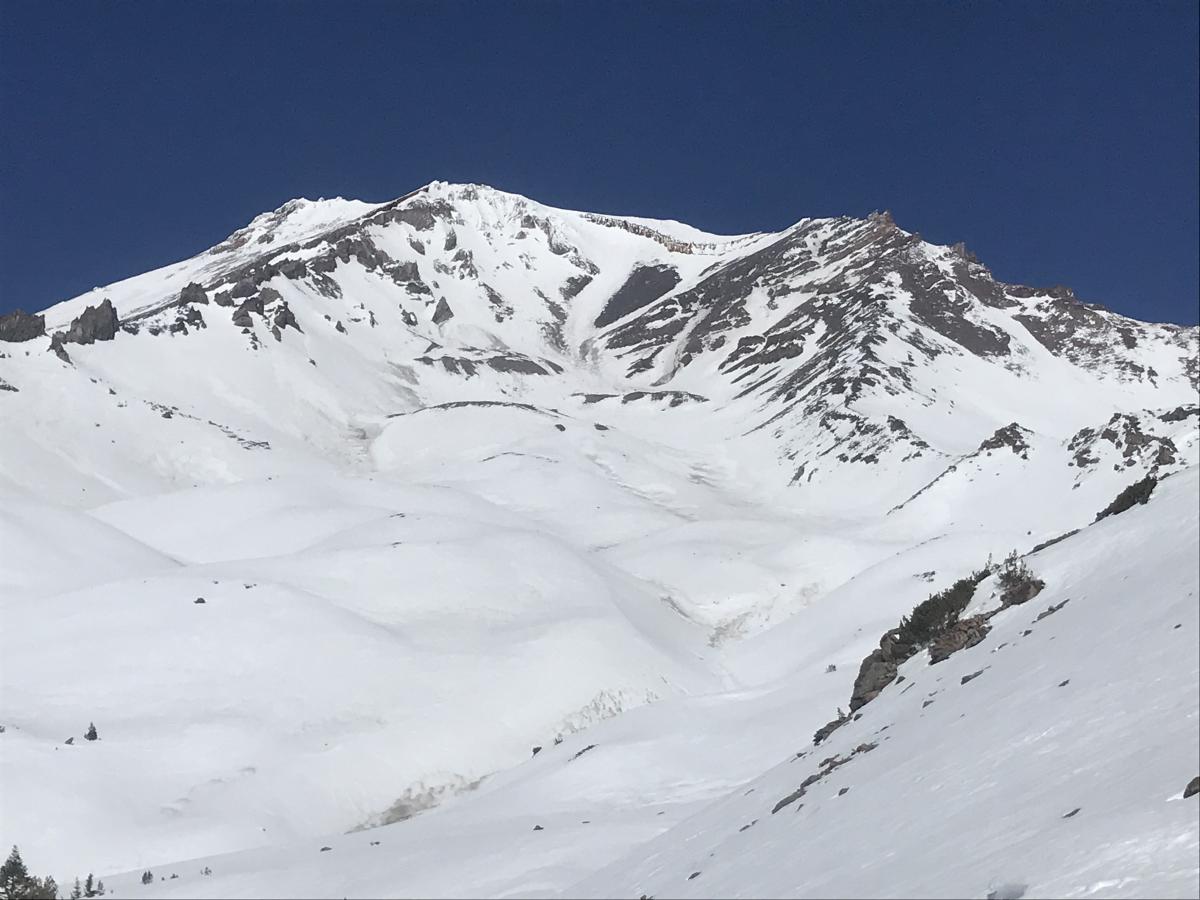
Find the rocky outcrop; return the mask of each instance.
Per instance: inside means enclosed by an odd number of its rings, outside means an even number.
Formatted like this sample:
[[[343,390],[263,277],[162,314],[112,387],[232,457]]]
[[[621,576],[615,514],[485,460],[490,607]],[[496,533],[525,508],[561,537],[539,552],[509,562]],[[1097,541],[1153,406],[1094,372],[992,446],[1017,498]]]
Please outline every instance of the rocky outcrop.
[[[261,297],[250,297],[244,301],[235,311],[232,317],[232,321],[235,326],[245,328],[249,328],[253,327],[252,312],[261,316],[264,314],[264,306]]]
[[[854,712],[875,698],[896,678],[898,666],[913,655],[917,648],[913,645],[902,641],[900,637],[900,629],[893,629],[882,636],[880,643],[880,648],[874,651],[863,660],[853,688],[850,703],[850,711]]]
[[[1175,422],[1184,421],[1188,418],[1195,416],[1200,417],[1200,407],[1196,406],[1180,406],[1167,412],[1161,414],[1157,417],[1164,422]]]
[[[851,717],[848,716],[839,708],[837,717],[816,731],[813,740],[813,745],[818,745],[830,736],[834,731],[851,721]]]
[[[1008,425],[998,429],[988,438],[979,445],[978,452],[984,452],[1006,448],[1023,459],[1028,459],[1027,452],[1031,448],[1026,438],[1032,433],[1014,421]]]
[[[441,298],[438,303],[433,315],[432,320],[434,324],[441,324],[450,319],[455,315],[444,298]]]
[[[256,291],[256,286],[254,282],[248,278],[243,278],[236,283],[232,289],[231,294],[232,298],[243,298],[252,296]]]
[[[62,361],[71,365],[72,361],[64,346],[63,337],[62,333],[56,333],[51,337],[50,350]]]
[[[0,341],[13,342],[23,342],[43,336],[45,332],[44,316],[37,314],[28,314],[19,309],[0,317]]]
[[[638,266],[611,297],[594,323],[598,327],[605,327],[633,312],[649,305],[676,287],[681,280],[676,268],[666,265]]]
[[[1159,479],[1152,474],[1148,474],[1143,478],[1122,490],[1107,507],[1097,514],[1094,521],[1098,522],[1112,515],[1120,514],[1135,505],[1147,503],[1150,497],[1158,483]]]
[[[195,282],[190,282],[180,291],[179,298],[179,303],[185,305],[196,304],[207,305],[209,301],[206,293],[203,287],[199,284]]]
[[[930,663],[940,663],[957,651],[974,646],[982,641],[987,636],[991,627],[988,623],[989,615],[977,615],[957,622],[937,637],[930,645]]]
[[[185,335],[189,333],[189,329],[199,329],[207,327],[201,311],[190,304],[185,304],[178,310],[178,314],[174,322],[167,329],[172,334],[180,334]],[[207,299],[203,302],[207,305]]]
[[[108,341],[113,339],[119,327],[119,318],[110,300],[106,298],[97,306],[88,306],[81,315],[74,319],[62,339],[63,343],[91,344],[97,341]]]
[[[280,305],[276,311],[273,320],[274,327],[281,330],[288,327],[301,331],[295,316],[288,305],[284,300]]]

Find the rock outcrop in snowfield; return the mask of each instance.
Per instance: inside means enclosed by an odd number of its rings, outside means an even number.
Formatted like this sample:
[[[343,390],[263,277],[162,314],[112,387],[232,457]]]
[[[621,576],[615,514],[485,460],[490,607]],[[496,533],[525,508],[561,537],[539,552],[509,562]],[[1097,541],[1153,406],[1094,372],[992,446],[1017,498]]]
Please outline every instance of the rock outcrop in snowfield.
[[[776,896],[1196,895],[1200,811],[1185,791],[1199,751],[1196,516],[1200,427],[1198,329],[1139,322],[1078,300],[1070,291],[1001,284],[965,247],[937,247],[902,229],[889,216],[804,220],[779,233],[717,237],[678,223],[564,211],[482,186],[435,183],[389,203],[293,200],[195,257],[0,324],[0,747],[4,803],[0,841],[19,844],[29,867],[69,879],[94,870],[122,897],[152,868],[157,896],[725,895]],[[994,577],[979,584],[954,636],[900,659],[869,700],[814,749],[812,734],[847,704],[861,662],[917,603],[1015,548],[1046,586],[1032,601],[1000,609]],[[1097,520],[1116,495],[1148,475],[1160,480],[1147,502]]]

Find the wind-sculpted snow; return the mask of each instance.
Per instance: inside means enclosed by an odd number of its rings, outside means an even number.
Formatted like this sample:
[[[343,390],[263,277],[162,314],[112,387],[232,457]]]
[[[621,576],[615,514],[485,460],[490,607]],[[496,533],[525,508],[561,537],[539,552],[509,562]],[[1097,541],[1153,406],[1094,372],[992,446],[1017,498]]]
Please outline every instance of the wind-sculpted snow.
[[[1142,323],[1081,302],[1069,291],[1002,284],[964,246],[934,247],[888,216],[802,220],[783,232],[719,237],[673,222],[560,210],[482,186],[435,183],[391,202],[291,201],[191,259],[84,294],[16,323],[0,346],[0,735],[4,805],[0,838],[62,883],[93,870],[121,897],[151,867],[156,896],[756,895],[1196,894],[1197,806],[1179,797],[1197,753],[1196,589],[1197,329]],[[861,662],[915,605],[987,563],[1040,548],[1027,559],[1047,587],[1031,603],[1004,609],[931,669],[923,650],[900,666],[897,679],[813,750],[812,734],[847,704]],[[1095,519],[1145,477],[1157,483],[1146,504]],[[987,579],[964,616],[990,612],[996,585]]]

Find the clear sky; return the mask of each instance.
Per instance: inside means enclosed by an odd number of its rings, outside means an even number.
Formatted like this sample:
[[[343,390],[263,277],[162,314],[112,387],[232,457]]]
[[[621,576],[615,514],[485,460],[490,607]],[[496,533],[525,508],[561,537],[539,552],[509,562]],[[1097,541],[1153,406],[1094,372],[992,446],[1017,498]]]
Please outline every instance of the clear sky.
[[[1138,317],[1192,324],[1198,321],[1198,3],[1184,2],[766,2],[389,2],[1,0],[0,22],[0,309],[38,309],[98,285],[193,255],[265,211],[299,195],[387,200],[433,179],[489,183],[561,207],[679,219],[717,233],[778,229],[802,217],[892,211],[898,224],[939,243],[964,240],[1000,278],[1037,285],[1068,284],[1083,297]]]

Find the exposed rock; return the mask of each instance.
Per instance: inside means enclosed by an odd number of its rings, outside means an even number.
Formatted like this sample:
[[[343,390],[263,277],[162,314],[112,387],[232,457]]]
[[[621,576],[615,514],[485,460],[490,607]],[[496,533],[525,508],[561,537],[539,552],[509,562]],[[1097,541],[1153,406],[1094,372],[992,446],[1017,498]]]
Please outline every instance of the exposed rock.
[[[1161,421],[1168,422],[1174,422],[1183,421],[1192,416],[1196,416],[1200,417],[1200,407],[1196,406],[1179,406],[1179,407],[1159,415],[1158,417]]]
[[[1188,798],[1195,795],[1200,794],[1200,775],[1192,779],[1188,784],[1183,793],[1183,798]]]
[[[36,314],[28,314],[19,309],[0,317],[0,341],[13,342],[23,342],[45,335],[45,329],[44,315]]]
[[[114,307],[109,299],[105,298],[98,306],[88,306],[81,315],[75,318],[62,339],[64,343],[92,344],[97,341],[108,341],[113,339],[119,327],[119,321]]]
[[[1023,604],[1036,597],[1045,587],[1045,582],[1038,578],[1031,577],[1005,588],[1001,597],[1002,604],[1006,607]]]
[[[813,741],[814,745],[818,745],[835,731],[851,720],[849,716],[845,715],[839,707],[838,713],[838,717],[821,727],[814,735]]]
[[[930,645],[930,657],[931,663],[941,662],[957,651],[977,645],[984,639],[990,630],[987,616],[980,615],[960,620],[938,636]]]
[[[398,283],[405,282],[419,282],[421,279],[419,268],[416,262],[411,261],[399,264],[391,270],[391,275],[394,281]]]
[[[776,803],[771,811],[773,815],[802,797],[803,797],[806,791],[806,787],[801,787],[786,796]]]
[[[1069,597],[1058,604],[1050,604],[1047,609],[1038,614],[1035,618],[1035,622],[1039,621],[1055,613],[1060,610],[1069,602]]]
[[[911,293],[910,310],[920,322],[974,354],[984,357],[1009,355],[1010,338],[1007,333],[973,316],[969,296],[953,290],[954,284],[938,269],[915,256],[903,259],[895,268],[903,286]]]
[[[302,331],[299,326],[294,314],[286,302],[282,302],[274,314],[273,323],[274,327],[281,330],[286,328],[291,327],[298,331]]]
[[[452,318],[454,314],[445,298],[441,298],[436,307],[432,318],[432,322],[439,325]]]
[[[255,313],[261,316],[264,314],[264,306],[261,297],[250,297],[244,301],[235,311],[232,316],[232,321],[235,326],[246,328],[250,328],[254,325],[250,314]]]
[[[253,281],[247,278],[243,278],[236,283],[231,291],[232,298],[243,298],[252,296],[256,291],[256,286]]]
[[[680,281],[680,276],[674,267],[663,265],[640,266],[633,271],[622,285],[611,297],[595,322],[596,327],[604,327],[633,312],[652,303],[673,289]]]
[[[1056,544],[1078,533],[1080,529],[1074,529],[1040,543],[1035,546],[1030,552],[1031,555]]]
[[[550,374],[549,366],[553,366],[556,371],[561,372],[561,367],[546,361],[540,364],[524,356],[512,355],[508,356],[494,356],[485,361],[488,366],[498,372],[538,375],[545,375]]]
[[[587,275],[575,275],[568,278],[559,289],[559,293],[564,300],[568,300],[572,299],[580,293],[586,286],[592,282],[593,278]]]
[[[1094,521],[1098,522],[1107,517],[1121,513],[1129,509],[1134,505],[1147,503],[1158,482],[1158,478],[1153,475],[1148,475],[1122,490],[1106,508],[1098,513]]]
[[[985,671],[981,669],[973,673],[961,677],[960,684],[964,685],[968,683],[981,675]]]
[[[207,305],[209,301],[206,293],[203,287],[199,284],[195,282],[189,282],[180,292],[178,301],[182,304],[200,304]]]
[[[63,339],[62,333],[55,333],[52,337],[49,349],[56,354],[60,360],[72,365],[72,360],[65,349]]]
[[[1025,436],[1032,433],[1014,421],[1008,425],[996,430],[990,437],[981,443],[978,449],[982,452],[1008,447],[1015,454],[1024,459],[1028,458],[1027,453],[1030,448]]]
[[[277,264],[280,274],[285,277],[292,280],[303,278],[307,276],[308,272],[307,264],[304,260],[294,259],[286,259],[278,262]]]
[[[895,678],[897,673],[897,663],[885,655],[884,651],[880,649],[872,652],[862,663],[854,685],[850,702],[851,713],[877,697]]]
[[[188,334],[189,328],[198,329],[208,327],[200,310],[189,304],[181,307],[175,321],[169,326],[168,331],[173,334]]]

